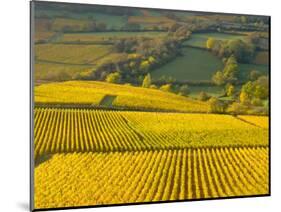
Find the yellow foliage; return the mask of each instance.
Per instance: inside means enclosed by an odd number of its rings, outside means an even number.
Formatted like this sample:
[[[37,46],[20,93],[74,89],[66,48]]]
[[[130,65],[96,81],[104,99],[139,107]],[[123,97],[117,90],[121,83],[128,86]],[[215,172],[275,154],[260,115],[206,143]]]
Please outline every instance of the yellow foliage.
[[[165,150],[155,151],[126,152],[104,153],[79,153],[57,154],[53,155],[48,161],[38,165],[35,169],[35,208],[47,208],[110,204],[115,204],[172,200],[240,196],[249,195],[268,194],[269,190],[268,185],[268,148],[204,148],[200,149]]]

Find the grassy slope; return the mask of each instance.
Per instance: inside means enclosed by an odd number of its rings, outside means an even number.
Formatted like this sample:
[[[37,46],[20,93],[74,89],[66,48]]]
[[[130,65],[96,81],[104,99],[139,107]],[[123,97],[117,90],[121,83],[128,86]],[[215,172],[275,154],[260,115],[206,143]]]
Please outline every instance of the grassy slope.
[[[103,82],[85,81],[67,81],[69,82],[45,84],[35,87],[35,103],[51,103],[74,104],[100,105],[99,104],[102,98],[106,95],[113,95],[117,96],[112,105],[115,106],[136,109],[167,110],[170,111],[193,112],[208,112],[208,106],[206,103],[189,99],[175,94],[161,91],[156,89],[152,89],[107,83]]]

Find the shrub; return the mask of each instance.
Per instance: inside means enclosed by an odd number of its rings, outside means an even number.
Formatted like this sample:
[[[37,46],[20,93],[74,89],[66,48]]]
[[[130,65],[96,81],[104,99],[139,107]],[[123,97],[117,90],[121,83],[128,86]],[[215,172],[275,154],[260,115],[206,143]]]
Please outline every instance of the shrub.
[[[120,73],[116,72],[108,74],[106,78],[106,82],[113,83],[120,83],[121,79],[121,77]]]

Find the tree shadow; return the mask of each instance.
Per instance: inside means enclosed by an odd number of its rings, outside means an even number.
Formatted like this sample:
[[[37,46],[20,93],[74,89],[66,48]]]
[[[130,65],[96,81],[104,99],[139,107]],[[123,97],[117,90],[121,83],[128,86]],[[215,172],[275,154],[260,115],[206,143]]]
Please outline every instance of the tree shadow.
[[[51,154],[45,154],[41,155],[35,158],[35,167],[39,166],[40,164],[45,162],[51,159],[53,155]]]

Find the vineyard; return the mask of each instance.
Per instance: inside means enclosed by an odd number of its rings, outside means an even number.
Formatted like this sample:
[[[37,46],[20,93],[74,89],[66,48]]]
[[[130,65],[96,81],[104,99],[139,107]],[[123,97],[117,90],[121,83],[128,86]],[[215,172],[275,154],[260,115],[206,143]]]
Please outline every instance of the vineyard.
[[[228,115],[196,114],[184,114],[166,113],[162,114],[150,112],[126,112],[74,109],[35,109],[35,157],[49,153],[80,152],[101,152],[147,150],[168,149],[176,149],[190,147],[217,147],[226,146],[230,147],[245,146],[267,146],[268,130],[253,126]]]
[[[110,95],[117,96],[113,103],[113,107],[119,107],[127,109],[147,109],[159,111],[168,111],[191,112],[207,112],[209,108],[207,103],[195,100],[167,92],[161,91],[161,90],[136,87],[128,85],[121,85],[95,81],[67,81],[67,82],[43,84],[35,87],[35,102],[42,104],[49,103],[65,105],[73,104],[74,106],[81,105],[85,105],[98,106],[105,95]]]
[[[240,118],[241,118],[241,119],[253,124],[254,125],[264,128],[267,128],[268,129],[269,120],[267,116],[255,116],[239,115],[241,116],[237,116]]]
[[[35,169],[35,208],[61,207],[125,203],[191,199],[225,197],[259,194],[268,194],[268,148],[264,147],[258,148],[207,148],[151,151],[126,152],[104,153],[86,153],[56,154],[48,161],[42,164]]]

